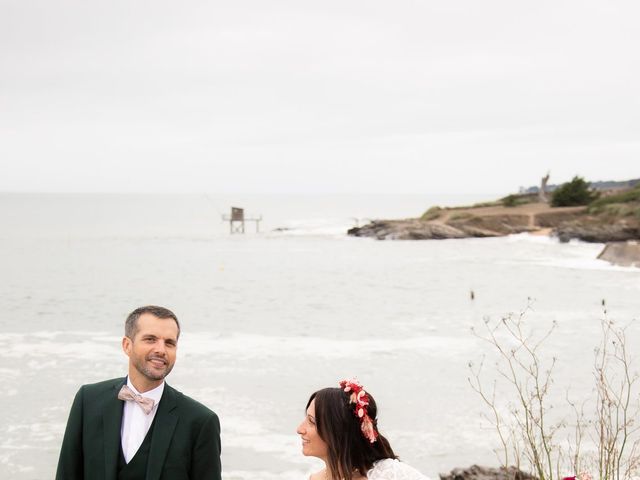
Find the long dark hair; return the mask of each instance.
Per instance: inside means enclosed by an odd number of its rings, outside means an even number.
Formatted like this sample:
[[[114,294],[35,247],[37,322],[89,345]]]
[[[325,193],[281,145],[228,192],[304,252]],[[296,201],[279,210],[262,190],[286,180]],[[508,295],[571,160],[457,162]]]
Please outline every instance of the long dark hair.
[[[377,440],[373,444],[363,435],[359,418],[355,415],[353,405],[349,403],[349,395],[339,388],[325,388],[312,394],[307,404],[307,409],[313,400],[315,400],[315,415],[318,435],[328,446],[328,467],[331,473],[345,480],[352,480],[354,470],[364,477],[375,461],[387,458],[397,458],[386,438],[379,434],[377,426],[377,406],[372,396],[367,392],[369,398],[368,413],[373,422],[374,429],[378,434]]]

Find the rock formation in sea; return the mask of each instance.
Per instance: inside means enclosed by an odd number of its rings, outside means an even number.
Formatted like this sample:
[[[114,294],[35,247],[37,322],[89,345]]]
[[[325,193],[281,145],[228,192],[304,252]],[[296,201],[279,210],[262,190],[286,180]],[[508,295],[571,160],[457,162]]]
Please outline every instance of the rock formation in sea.
[[[625,266],[631,266],[640,267],[640,243],[633,241],[628,242],[611,242],[607,244],[599,255],[598,258],[609,262],[616,265]]]
[[[432,207],[422,217],[397,220],[375,220],[363,226],[350,229],[347,234],[359,237],[368,237],[385,240],[458,239],[462,238],[502,236],[517,233],[528,232],[549,234],[556,237],[562,242],[567,242],[573,239],[595,243],[618,242],[640,240],[640,187],[635,187],[631,193],[601,198],[589,206],[555,207],[540,202],[518,203],[512,199],[510,204],[503,200],[479,206],[447,208]],[[608,201],[620,198],[620,202],[615,204]]]
[[[459,468],[453,469],[449,474],[439,474],[440,480],[537,480],[537,477],[522,471],[513,466],[508,468],[502,467],[498,468],[484,467],[476,465],[466,468]]]
[[[563,222],[574,220],[584,212],[585,207],[572,207],[551,209],[547,204],[534,204],[509,208],[498,206],[467,208],[440,209],[428,218],[413,218],[398,220],[375,220],[363,226],[350,229],[347,234],[359,237],[370,237],[382,240],[403,240],[446,239],[502,236],[516,233],[533,232],[556,227]]]

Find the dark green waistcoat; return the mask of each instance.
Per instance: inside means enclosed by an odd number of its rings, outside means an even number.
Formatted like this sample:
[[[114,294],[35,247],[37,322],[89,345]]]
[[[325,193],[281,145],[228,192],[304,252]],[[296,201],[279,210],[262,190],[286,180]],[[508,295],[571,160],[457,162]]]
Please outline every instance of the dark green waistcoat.
[[[121,446],[118,464],[118,480],[144,480],[146,476],[152,435],[155,423],[155,417],[148,432],[139,448],[128,464],[126,463]]]

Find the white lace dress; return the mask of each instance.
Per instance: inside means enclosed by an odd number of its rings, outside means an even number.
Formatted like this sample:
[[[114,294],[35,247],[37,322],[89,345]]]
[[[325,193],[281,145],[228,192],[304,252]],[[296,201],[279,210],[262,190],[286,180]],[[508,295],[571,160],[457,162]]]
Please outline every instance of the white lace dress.
[[[427,477],[422,474],[412,467],[395,459],[382,459],[384,460],[377,461],[371,469],[367,473],[367,480],[428,480]]]

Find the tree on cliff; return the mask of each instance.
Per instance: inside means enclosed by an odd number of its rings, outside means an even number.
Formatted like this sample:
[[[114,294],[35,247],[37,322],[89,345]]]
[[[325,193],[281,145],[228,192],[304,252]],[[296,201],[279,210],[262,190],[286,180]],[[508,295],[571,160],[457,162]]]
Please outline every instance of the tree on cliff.
[[[590,203],[598,197],[597,193],[590,190],[589,185],[584,179],[576,175],[571,181],[563,184],[552,193],[551,204],[553,207],[572,206],[586,205]]]

